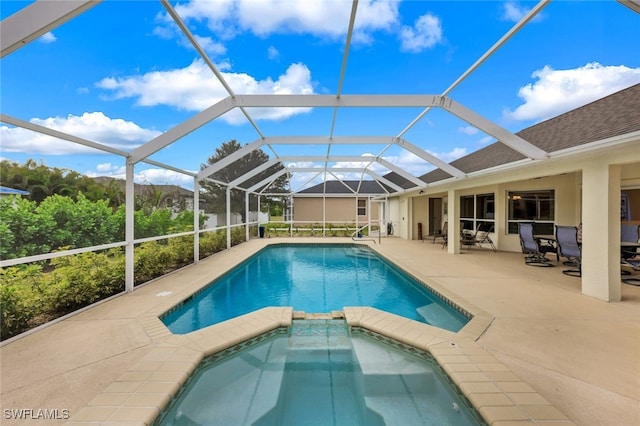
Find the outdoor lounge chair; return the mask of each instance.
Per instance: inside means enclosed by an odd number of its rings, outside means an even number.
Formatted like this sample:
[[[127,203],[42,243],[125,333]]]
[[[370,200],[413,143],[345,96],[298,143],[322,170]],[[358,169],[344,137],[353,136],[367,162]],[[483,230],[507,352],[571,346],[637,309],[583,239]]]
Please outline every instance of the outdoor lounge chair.
[[[471,246],[475,246],[477,243],[476,237],[480,224],[478,226],[475,230],[473,229],[463,229],[462,223],[461,225],[460,238],[460,242],[461,246],[466,246],[469,251]]]
[[[433,240],[433,244],[435,244],[438,239],[442,239],[444,243],[446,240],[448,229],[448,223],[446,220],[443,224],[441,229],[436,231],[436,233],[432,236]],[[423,241],[424,243],[424,238]]]
[[[625,283],[633,285],[640,286],[640,259],[625,259],[621,259],[622,275],[621,281]]]
[[[533,235],[533,223],[527,222],[520,222],[518,225],[518,231],[522,250],[525,255],[525,264],[532,266],[542,266],[546,267],[553,266],[550,262],[550,260],[545,257],[545,253],[540,251],[538,244]]]
[[[622,224],[621,227],[621,242],[630,242],[635,243],[640,240],[640,225]],[[623,259],[631,259],[638,256],[638,251],[636,247],[628,248],[622,248],[621,253]]]
[[[486,231],[482,231],[479,227],[475,234],[475,243],[482,248],[482,244],[487,244],[490,246],[494,253],[498,251],[494,244],[489,235],[493,230],[493,225]]]
[[[581,276],[581,247],[578,241],[578,228],[574,226],[564,226],[556,225],[556,239],[559,256],[566,258],[565,264],[574,266],[574,269],[563,270],[562,272],[567,275],[579,277]]]
[[[627,284],[636,285],[640,286],[640,258],[637,247],[621,247],[621,267],[622,281]],[[637,243],[640,239],[640,226],[628,224],[621,224],[621,242]]]

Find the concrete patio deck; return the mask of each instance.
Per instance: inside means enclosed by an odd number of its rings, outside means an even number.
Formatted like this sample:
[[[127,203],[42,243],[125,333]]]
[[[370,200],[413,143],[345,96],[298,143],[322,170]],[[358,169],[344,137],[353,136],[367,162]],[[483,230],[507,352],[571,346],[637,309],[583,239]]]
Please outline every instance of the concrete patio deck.
[[[459,255],[450,255],[438,245],[425,242],[386,238],[380,244],[366,243],[422,281],[481,314],[482,324],[460,335],[461,348],[469,341],[477,348],[512,372],[534,392],[553,405],[563,416],[545,418],[541,411],[531,417],[541,424],[614,425],[640,425],[640,287],[623,285],[621,303],[607,303],[580,294],[580,279],[561,274],[562,264],[552,268],[525,267],[522,255],[474,248]],[[278,242],[353,242],[349,239],[280,238],[252,240],[150,283],[129,294],[120,296],[3,346],[0,350],[2,424],[63,424],[70,418],[84,424],[116,424],[116,414],[105,413],[103,420],[82,419],[87,406],[109,406],[95,402],[104,399],[104,389],[118,390],[109,396],[116,398],[136,392],[124,389],[126,383],[143,382],[158,373],[158,383],[173,383],[184,378],[174,371],[131,370],[144,359],[149,359],[180,340],[160,324],[157,315],[268,244]],[[11,410],[57,410],[58,420],[14,419]],[[172,364],[192,365],[198,359],[190,352],[176,350],[170,354]],[[495,415],[496,410],[481,411],[494,425],[523,424]],[[366,313],[348,310],[348,314],[366,323]],[[438,351],[450,360],[457,356],[448,349]],[[138,390],[138,400],[149,394]],[[129,374],[129,382],[121,381],[124,373]],[[434,335],[445,340],[449,338],[434,331]],[[277,313],[273,319],[277,325],[281,314]],[[188,347],[196,347],[198,342],[191,340]],[[148,419],[156,411],[143,413]],[[145,424],[141,421],[128,424]]]

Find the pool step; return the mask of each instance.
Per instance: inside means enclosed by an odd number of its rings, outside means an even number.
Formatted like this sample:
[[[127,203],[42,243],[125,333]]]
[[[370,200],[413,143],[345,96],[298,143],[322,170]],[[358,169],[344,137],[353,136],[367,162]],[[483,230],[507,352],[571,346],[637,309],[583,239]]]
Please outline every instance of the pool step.
[[[328,313],[309,313],[302,311],[293,311],[293,320],[331,320],[344,319],[345,317],[344,312],[335,310]]]
[[[386,424],[394,424],[398,419],[402,419],[403,424],[424,424],[424,418],[433,418],[428,414],[429,408],[423,401],[430,399],[424,395],[433,395],[438,393],[436,380],[433,372],[429,367],[410,362],[393,350],[388,350],[383,346],[364,338],[352,337],[352,343],[354,350],[355,356],[362,372],[360,386],[366,407],[380,416]],[[407,399],[407,392],[414,397]]]
[[[460,329],[463,325],[460,320],[442,306],[436,303],[430,303],[430,304],[417,308],[416,311],[419,316],[424,319],[427,324],[434,325],[447,330],[456,331]]]
[[[359,258],[372,259],[378,259],[377,255],[368,248],[366,247],[360,247],[356,246],[354,247],[349,247],[344,249],[347,256]]]
[[[402,393],[409,390],[413,393],[429,392],[434,384],[433,371],[427,366],[408,361],[401,355],[366,339],[354,336],[351,341],[354,353],[363,375],[363,391],[365,396],[372,395]]]

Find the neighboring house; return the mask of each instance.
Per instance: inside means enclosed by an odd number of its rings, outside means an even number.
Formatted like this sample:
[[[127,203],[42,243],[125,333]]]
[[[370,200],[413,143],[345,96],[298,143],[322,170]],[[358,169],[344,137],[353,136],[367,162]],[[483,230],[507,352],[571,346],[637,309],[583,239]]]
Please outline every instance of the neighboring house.
[[[27,191],[17,189],[9,188],[4,186],[0,186],[0,197],[13,196],[28,196],[30,193]]]
[[[324,223],[337,225],[344,224],[355,224],[362,226],[370,222],[377,222],[382,216],[382,204],[377,202],[372,202],[373,199],[389,192],[389,188],[374,181],[346,180],[342,181],[332,180],[306,189],[293,194],[293,221],[298,224],[311,223]]]

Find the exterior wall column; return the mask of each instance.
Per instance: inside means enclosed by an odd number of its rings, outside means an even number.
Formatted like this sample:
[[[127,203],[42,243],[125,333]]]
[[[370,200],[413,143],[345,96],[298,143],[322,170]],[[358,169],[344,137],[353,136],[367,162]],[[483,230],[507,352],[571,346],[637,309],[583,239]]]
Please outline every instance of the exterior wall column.
[[[603,163],[600,159],[588,162],[583,169],[582,180],[582,219],[583,229],[582,252],[582,293],[606,301],[613,302],[621,300],[620,256],[620,193],[621,171],[620,166]]]
[[[458,237],[460,234],[460,207],[458,191],[451,189],[448,190],[447,205],[448,234],[447,241],[448,252],[451,254],[460,254],[460,238]]]

